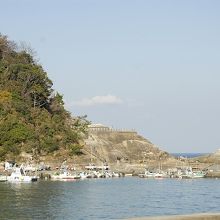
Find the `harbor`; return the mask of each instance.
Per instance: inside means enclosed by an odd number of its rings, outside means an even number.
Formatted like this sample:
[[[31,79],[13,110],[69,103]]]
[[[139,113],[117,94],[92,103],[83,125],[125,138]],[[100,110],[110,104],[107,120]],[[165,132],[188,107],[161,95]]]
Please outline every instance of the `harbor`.
[[[26,1],[1,1],[0,62],[0,220],[40,220],[44,219],[61,220],[216,220],[220,219],[220,140],[219,136],[220,124],[219,110],[220,82],[219,52],[220,48],[220,1],[169,1],[160,0],[156,1],[102,1],[98,0],[90,1]]]
[[[220,178],[220,170],[213,171],[213,166],[209,166],[209,168],[204,168],[192,167],[186,164],[185,166],[172,168],[162,169],[162,166],[148,168],[147,166],[137,170],[132,172],[124,172],[122,168],[117,167],[113,165],[108,165],[108,163],[104,163],[97,165],[93,163],[88,164],[83,166],[67,164],[67,161],[64,161],[60,166],[52,167],[43,163],[39,164],[30,164],[24,163],[19,165],[14,162],[12,163],[6,162],[1,166],[0,173],[0,182],[9,181],[17,181],[26,182],[37,181],[38,179],[45,180],[57,180],[62,181],[71,180],[107,178],[116,178],[128,176],[133,176],[148,179],[164,179],[168,178],[185,179],[212,178]]]

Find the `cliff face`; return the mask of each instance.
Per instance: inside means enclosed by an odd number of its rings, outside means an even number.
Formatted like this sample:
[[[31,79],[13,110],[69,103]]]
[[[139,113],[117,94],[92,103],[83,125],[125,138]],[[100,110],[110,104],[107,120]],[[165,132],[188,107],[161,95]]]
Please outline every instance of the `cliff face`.
[[[110,165],[111,169],[127,173],[138,173],[143,172],[145,167],[152,168],[158,168],[158,166],[165,168],[172,167],[176,165],[176,160],[166,152],[161,150],[155,145],[150,142],[150,141],[139,135],[134,131],[120,131],[111,129],[107,127],[99,127],[93,129],[89,128],[88,136],[84,140],[85,145],[82,149],[82,154],[73,156],[72,157],[68,155],[68,151],[63,150],[49,156],[47,155],[39,159],[48,164],[52,167],[59,167],[63,161],[67,161],[67,163],[70,167],[74,166],[78,169],[83,169],[87,164],[92,163],[98,165],[102,165],[105,161]]]
[[[90,125],[87,137],[85,137],[81,155],[69,156],[68,151],[63,150],[49,156],[41,157],[40,160],[50,165],[52,168],[57,167],[65,160],[70,168],[74,166],[77,170],[83,170],[86,164],[93,163],[97,165],[102,165],[106,161],[112,170],[127,173],[131,173],[135,174],[144,172],[145,168],[153,169],[157,168],[164,169],[174,167],[176,166],[177,160],[166,152],[161,150],[155,145],[148,140],[138,134],[137,132],[133,131],[115,130],[105,126],[98,124],[94,125]]]
[[[90,158],[93,162],[100,161],[105,161],[109,163],[125,162],[126,163],[142,163],[147,161],[164,160],[170,158],[169,154],[163,151],[162,151],[149,141],[136,133],[132,131],[118,131],[106,130],[100,131],[102,130],[96,131],[90,131],[88,137],[85,141],[86,145],[84,148],[85,157]]]

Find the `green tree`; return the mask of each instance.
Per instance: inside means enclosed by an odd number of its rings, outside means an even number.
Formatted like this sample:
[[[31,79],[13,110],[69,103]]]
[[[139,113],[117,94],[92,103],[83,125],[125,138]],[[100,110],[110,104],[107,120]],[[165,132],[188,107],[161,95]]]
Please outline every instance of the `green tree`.
[[[88,122],[85,117],[71,117],[71,114],[65,109],[62,95],[55,92],[52,87],[53,83],[48,77],[42,66],[37,63],[32,55],[28,53],[28,50],[21,49],[13,42],[8,40],[7,36],[0,35],[0,158],[3,158],[10,154],[18,155],[21,151],[34,152],[38,154],[45,154],[64,149],[68,150],[70,154],[79,154],[83,143],[83,138],[86,134],[87,130]]]

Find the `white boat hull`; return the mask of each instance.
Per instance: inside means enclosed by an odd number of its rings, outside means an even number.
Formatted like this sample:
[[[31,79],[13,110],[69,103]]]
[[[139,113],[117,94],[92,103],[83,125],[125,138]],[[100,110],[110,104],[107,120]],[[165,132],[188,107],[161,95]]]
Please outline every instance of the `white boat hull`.
[[[12,182],[32,182],[37,181],[37,177],[25,176],[11,176],[13,177],[9,176],[7,179],[7,181]]]
[[[11,175],[7,177],[7,181],[12,182],[30,182],[37,181],[38,178],[35,176],[30,176],[26,175],[25,171],[23,170],[22,166],[19,168],[15,168]]]

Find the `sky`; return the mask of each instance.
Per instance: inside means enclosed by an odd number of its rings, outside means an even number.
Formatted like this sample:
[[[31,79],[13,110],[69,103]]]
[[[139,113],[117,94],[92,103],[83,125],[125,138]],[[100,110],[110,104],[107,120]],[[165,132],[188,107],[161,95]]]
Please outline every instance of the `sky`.
[[[0,0],[0,32],[16,42],[25,42],[35,50],[38,61],[44,68],[54,83],[54,89],[63,95],[67,109],[74,115],[87,115],[89,120],[93,123],[100,123],[114,128],[127,129],[134,129],[140,134],[164,150],[171,152],[213,152],[220,148],[220,42],[220,1],[216,0],[115,0],[108,1],[98,0]]]

